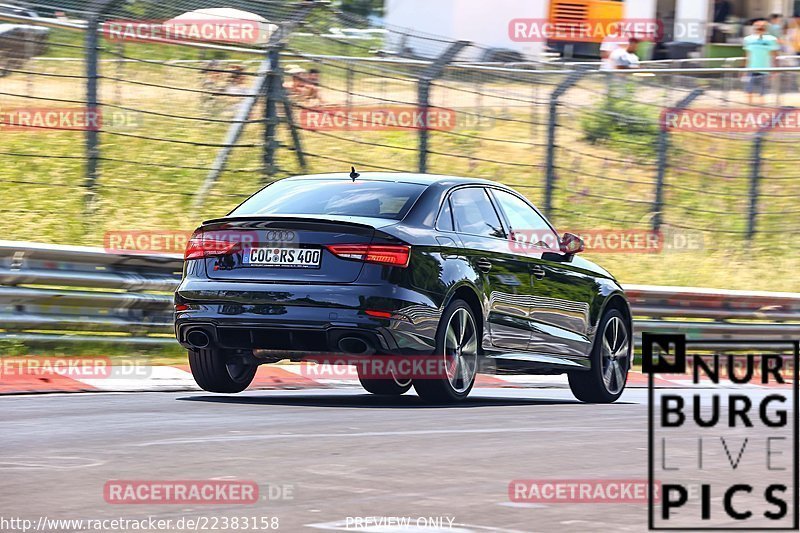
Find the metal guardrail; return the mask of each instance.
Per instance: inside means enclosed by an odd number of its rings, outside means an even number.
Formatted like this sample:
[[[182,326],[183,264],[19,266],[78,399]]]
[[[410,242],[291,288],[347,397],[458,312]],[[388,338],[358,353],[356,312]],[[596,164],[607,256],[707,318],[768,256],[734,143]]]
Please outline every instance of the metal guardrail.
[[[136,344],[170,344],[175,342],[172,333],[172,292],[178,285],[182,268],[182,257],[178,255],[162,255],[109,253],[99,248],[51,245],[23,242],[0,241],[0,339],[15,339],[29,343],[66,342],[105,342]],[[626,287],[635,318],[635,329],[639,335],[643,331],[686,334],[688,338],[709,338],[744,341],[783,341],[800,339],[800,294],[631,285]],[[762,349],[764,344],[752,344]]]
[[[0,339],[15,339],[32,343],[73,341],[92,342],[102,341],[133,344],[170,344],[175,342],[172,332],[172,293],[178,285],[183,262],[179,255],[114,254],[98,248],[49,245],[35,243],[0,241]]]

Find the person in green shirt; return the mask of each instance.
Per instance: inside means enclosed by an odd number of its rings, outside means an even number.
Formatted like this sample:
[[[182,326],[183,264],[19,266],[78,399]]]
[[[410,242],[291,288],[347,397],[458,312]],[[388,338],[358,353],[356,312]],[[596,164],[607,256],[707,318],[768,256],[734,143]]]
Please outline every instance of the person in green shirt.
[[[753,34],[748,36],[744,39],[744,50],[746,54],[746,68],[757,69],[762,68],[766,69],[774,67],[777,63],[777,59],[780,48],[780,43],[778,39],[768,33],[768,23],[765,19],[755,20],[753,27]],[[768,72],[750,72],[748,76],[747,87],[749,105],[753,105],[755,95],[759,94],[759,104],[763,103],[763,98],[767,92],[769,76]]]

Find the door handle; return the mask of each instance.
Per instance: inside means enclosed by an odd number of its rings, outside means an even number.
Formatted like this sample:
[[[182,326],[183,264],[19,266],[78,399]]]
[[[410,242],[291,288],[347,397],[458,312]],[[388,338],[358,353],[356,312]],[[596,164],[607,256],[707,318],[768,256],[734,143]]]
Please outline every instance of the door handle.
[[[491,261],[485,258],[482,258],[477,261],[477,265],[478,269],[485,273],[487,273],[491,270],[493,265]]]
[[[532,267],[531,272],[534,277],[538,280],[542,280],[546,277],[546,272],[542,267],[537,265],[537,266]]]

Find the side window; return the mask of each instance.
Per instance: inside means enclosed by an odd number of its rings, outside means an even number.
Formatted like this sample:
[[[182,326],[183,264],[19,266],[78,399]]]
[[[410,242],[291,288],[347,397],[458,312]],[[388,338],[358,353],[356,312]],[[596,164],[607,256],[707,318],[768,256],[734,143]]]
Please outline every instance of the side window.
[[[510,226],[510,230],[514,240],[552,249],[559,249],[559,240],[558,236],[538,213],[524,201],[515,195],[502,190],[494,189],[493,193]]]
[[[439,215],[436,227],[441,231],[455,231],[454,226],[451,206],[449,199],[446,199]]]
[[[498,238],[505,238],[506,236],[496,211],[485,189],[477,187],[456,190],[451,194],[450,199],[452,211],[456,229],[459,233]]]

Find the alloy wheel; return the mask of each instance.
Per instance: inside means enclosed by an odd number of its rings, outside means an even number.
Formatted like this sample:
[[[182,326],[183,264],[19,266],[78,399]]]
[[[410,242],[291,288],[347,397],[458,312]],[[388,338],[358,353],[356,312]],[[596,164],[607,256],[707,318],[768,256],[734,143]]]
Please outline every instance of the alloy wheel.
[[[603,382],[607,391],[613,395],[617,394],[624,388],[628,371],[630,367],[630,341],[626,326],[621,318],[613,316],[606,324],[602,337],[601,353]]]
[[[240,383],[252,379],[250,376],[254,365],[252,363],[248,363],[244,356],[232,356],[225,361],[227,371],[231,379],[235,382]]]
[[[448,380],[453,390],[458,393],[463,393],[469,389],[477,372],[478,350],[478,344],[477,331],[474,320],[468,311],[463,308],[458,308],[450,318],[446,330],[444,356],[445,368]]]

